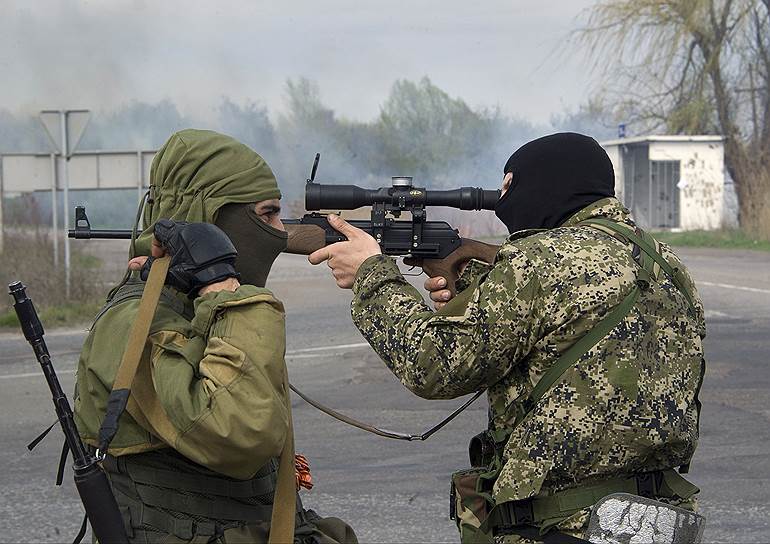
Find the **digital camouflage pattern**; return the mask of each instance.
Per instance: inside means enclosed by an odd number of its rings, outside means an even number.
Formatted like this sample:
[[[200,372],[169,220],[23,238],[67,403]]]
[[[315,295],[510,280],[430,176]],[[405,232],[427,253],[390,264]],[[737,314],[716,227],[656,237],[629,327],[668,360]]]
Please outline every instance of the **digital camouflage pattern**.
[[[475,262],[461,277],[462,292],[438,312],[431,311],[417,290],[407,283],[390,257],[373,256],[360,267],[353,289],[352,316],[357,327],[394,374],[414,393],[428,399],[453,398],[487,388],[492,429],[510,429],[521,403],[546,370],[567,349],[590,330],[633,289],[638,268],[630,247],[605,232],[576,223],[591,218],[601,217],[633,225],[628,211],[614,198],[606,198],[579,211],[561,227],[552,230],[515,232],[503,243],[493,265],[484,267]],[[498,503],[526,498],[616,476],[675,467],[689,462],[698,440],[697,391],[702,378],[702,341],[705,331],[703,308],[690,276],[674,253],[664,245],[661,251],[670,264],[681,269],[696,303],[695,315],[689,316],[687,300],[664,274],[641,297],[630,314],[559,379],[518,427],[512,429],[504,451],[504,464],[494,486],[493,499]],[[587,521],[586,512],[579,512],[559,526],[579,528]]]

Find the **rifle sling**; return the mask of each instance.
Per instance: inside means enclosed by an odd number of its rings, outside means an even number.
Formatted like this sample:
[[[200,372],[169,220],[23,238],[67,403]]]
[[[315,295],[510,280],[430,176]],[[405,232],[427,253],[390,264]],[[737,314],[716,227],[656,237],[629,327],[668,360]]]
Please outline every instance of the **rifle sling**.
[[[289,387],[287,370],[284,364],[284,386],[286,407],[288,416],[288,428],[286,437],[280,457],[278,473],[273,503],[268,544],[285,544],[294,542],[297,483],[295,468],[295,462],[293,428]]]
[[[686,298],[691,311],[695,310],[692,296],[685,286],[678,268],[672,267],[656,248],[657,244],[654,238],[643,232],[641,236],[631,227],[608,219],[592,218],[578,223],[602,231],[616,234],[627,243],[632,243],[641,250],[649,259],[642,259],[637,275],[636,283],[624,299],[587,333],[572,345],[542,376],[526,399],[522,402],[514,423],[514,428],[533,410],[535,406],[564,373],[575,364],[599,342],[611,332],[632,310],[637,301],[642,290],[646,288],[656,275],[655,265],[659,266],[669,277],[674,285]],[[652,244],[646,241],[647,236],[652,240]]]
[[[105,454],[117,431],[120,417],[127,407],[150,329],[169,267],[170,257],[163,257],[153,262],[129,336],[128,342],[118,369],[108,401],[107,411],[99,432],[99,449]],[[289,422],[288,431],[280,459],[278,478],[274,499],[269,544],[289,543],[294,541],[296,502],[296,490],[294,460],[293,430],[287,377],[285,373],[286,404]],[[177,434],[157,401],[157,396],[146,390],[149,380],[141,380],[144,387],[138,387],[130,411],[135,418],[147,423],[152,419],[154,423],[150,426],[164,440],[173,444],[171,437]],[[160,417],[145,417],[146,409]]]
[[[535,385],[528,397],[523,402],[523,410],[519,412],[514,426],[518,425],[533,409],[545,394],[568,369],[578,362],[581,357],[587,353],[613,329],[631,312],[639,297],[641,289],[636,283],[629,293],[625,296],[623,300],[586,334],[577,341],[565,352],[556,361],[543,375]]]
[[[682,294],[686,299],[691,310],[694,311],[695,307],[692,294],[683,281],[682,274],[679,268],[672,267],[670,263],[662,256],[659,250],[655,247],[657,244],[654,238],[639,229],[635,229],[628,225],[601,218],[593,218],[581,222],[580,224],[593,227],[598,226],[604,227],[614,232],[626,240],[627,243],[632,243],[637,246],[648,256],[667,274],[674,285]],[[652,243],[648,242],[647,238],[651,239]]]
[[[107,402],[107,410],[99,431],[99,450],[105,454],[118,429],[119,419],[127,406],[132,384],[137,371],[165,280],[171,258],[167,256],[153,261],[137,313],[130,331],[128,341]]]

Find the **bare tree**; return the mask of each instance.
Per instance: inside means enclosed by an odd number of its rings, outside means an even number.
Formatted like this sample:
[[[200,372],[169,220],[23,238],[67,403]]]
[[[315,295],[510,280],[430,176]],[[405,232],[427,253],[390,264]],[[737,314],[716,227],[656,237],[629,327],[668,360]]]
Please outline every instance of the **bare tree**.
[[[665,130],[671,133],[688,134],[703,133],[724,135],[726,168],[734,181],[739,201],[739,219],[742,227],[752,235],[770,239],[770,0],[602,0],[586,11],[586,25],[576,32],[595,64],[605,76],[604,90],[611,98],[618,111],[645,130]]]

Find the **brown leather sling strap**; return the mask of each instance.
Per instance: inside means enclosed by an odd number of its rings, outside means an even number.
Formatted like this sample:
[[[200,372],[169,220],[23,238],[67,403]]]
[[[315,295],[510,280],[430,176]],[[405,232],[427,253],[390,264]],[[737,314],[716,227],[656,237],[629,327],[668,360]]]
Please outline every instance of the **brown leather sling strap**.
[[[118,369],[108,401],[106,414],[99,432],[99,451],[106,454],[112,440],[117,432],[119,419],[127,407],[131,415],[142,425],[149,428],[167,443],[173,444],[178,433],[171,423],[160,405],[156,395],[151,390],[151,379],[134,380],[138,373],[146,373],[149,369],[140,369],[140,364],[155,312],[158,304],[170,261],[170,257],[163,257],[153,262],[129,336],[128,342]],[[288,431],[281,454],[268,544],[291,543],[294,539],[296,504],[296,482],[294,464],[293,428],[287,374],[284,368],[284,386],[288,419]],[[132,385],[136,387],[132,396]]]
[[[289,426],[280,458],[277,483],[273,503],[270,531],[268,539],[268,544],[288,544],[294,541],[297,485],[295,473],[293,427],[288,379],[286,368],[284,366],[284,388]]]
[[[164,257],[153,261],[151,268],[133,325],[130,331],[128,341],[108,399],[106,413],[99,431],[99,449],[101,453],[106,453],[118,429],[119,418],[125,410],[128,403],[132,385],[137,372],[141,357],[165,280],[170,262],[170,257]]]

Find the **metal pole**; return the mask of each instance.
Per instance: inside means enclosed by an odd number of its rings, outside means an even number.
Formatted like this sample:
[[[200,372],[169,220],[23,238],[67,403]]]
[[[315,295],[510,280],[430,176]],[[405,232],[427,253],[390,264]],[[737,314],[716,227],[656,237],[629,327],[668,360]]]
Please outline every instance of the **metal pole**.
[[[3,210],[3,199],[4,195],[3,186],[4,182],[2,176],[2,160],[0,157],[0,254],[2,254],[4,249],[4,233]]]
[[[141,201],[143,194],[143,163],[142,150],[137,151],[137,173],[138,201]]]
[[[51,175],[51,191],[52,213],[52,230],[53,244],[54,266],[58,268],[59,264],[59,247],[58,240],[59,236],[58,229],[57,183],[56,158],[56,153],[50,153]]]
[[[63,177],[63,194],[64,206],[63,208],[64,222],[65,270],[65,280],[66,298],[70,299],[70,270],[71,260],[69,239],[67,233],[69,226],[69,200],[68,196],[69,186],[68,166],[69,154],[69,149],[67,137],[67,111],[60,111],[61,127],[62,147],[63,169],[62,173]]]
[[[648,210],[649,224],[643,228],[653,229],[656,226],[653,221],[652,189],[652,168],[653,166],[652,161],[649,160],[649,156],[648,154],[647,163],[648,201]],[[648,151],[649,154],[649,148]]]

